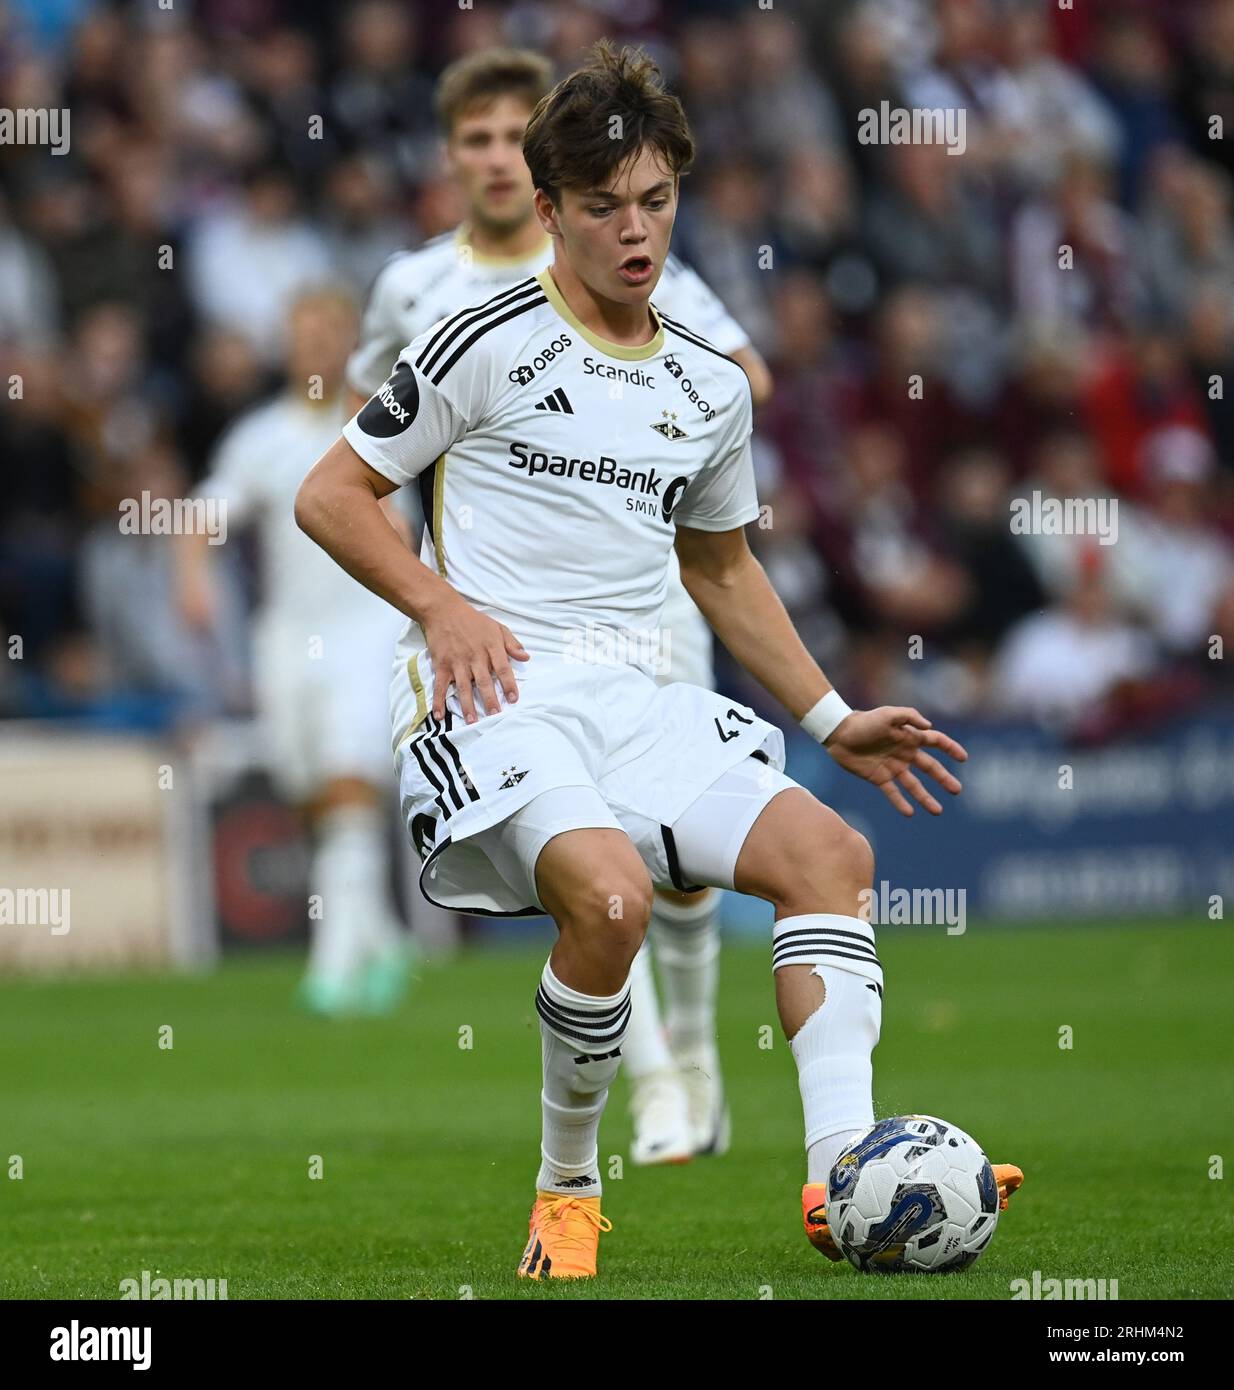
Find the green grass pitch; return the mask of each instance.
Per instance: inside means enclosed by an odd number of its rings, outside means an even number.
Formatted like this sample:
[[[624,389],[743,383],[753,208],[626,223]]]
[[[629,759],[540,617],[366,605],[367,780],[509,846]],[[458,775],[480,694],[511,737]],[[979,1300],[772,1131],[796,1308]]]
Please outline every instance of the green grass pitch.
[[[1119,1298],[1229,1297],[1234,1286],[1234,1174],[1209,1176],[1234,1160],[1234,946],[1228,925],[1207,922],[1010,928],[975,925],[956,937],[919,927],[880,932],[888,986],[875,1071],[877,1113],[932,1112],[971,1130],[994,1160],[1018,1162],[1028,1177],[978,1265],[953,1277],[871,1276],[823,1261],[802,1237],[799,1197],[804,1168],[795,1069],[775,1017],[767,946],[727,946],[721,988],[722,1048],[735,1128],[728,1156],[605,1179],[605,1210],[615,1229],[602,1239],[599,1280],[534,1286],[515,1279],[537,1161],[539,1036],[532,1001],[544,948],[478,951],[428,971],[396,1018],[325,1023],[298,1015],[290,1001],[300,962],[290,958],[226,964],[214,977],[0,984],[0,1298],[115,1298],[125,1277],[225,1278],[234,1298],[625,1298],[1009,1298],[1014,1278],[1117,1278]],[[600,1155],[625,1155],[630,1132],[620,1079],[601,1129]],[[172,1026],[174,1047],[157,1046],[162,1025]],[[311,1156],[321,1156],[323,1178],[309,1178]]]

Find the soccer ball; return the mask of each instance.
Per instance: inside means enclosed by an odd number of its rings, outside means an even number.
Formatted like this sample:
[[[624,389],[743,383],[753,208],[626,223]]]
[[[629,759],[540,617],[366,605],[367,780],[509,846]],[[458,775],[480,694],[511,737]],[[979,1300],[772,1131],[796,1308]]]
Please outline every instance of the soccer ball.
[[[998,1190],[991,1165],[977,1142],[957,1127],[929,1115],[907,1115],[881,1120],[851,1142],[841,1153],[831,1171],[827,1188],[827,1219],[830,1232],[845,1257],[861,1271],[908,1272],[950,1272],[966,1268],[975,1261],[992,1238],[999,1216]]]

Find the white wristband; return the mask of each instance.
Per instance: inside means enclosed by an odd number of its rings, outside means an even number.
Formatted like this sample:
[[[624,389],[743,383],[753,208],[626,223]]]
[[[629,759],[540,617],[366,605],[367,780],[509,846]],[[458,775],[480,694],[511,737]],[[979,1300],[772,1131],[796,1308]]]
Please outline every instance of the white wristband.
[[[816,703],[800,721],[802,727],[808,734],[821,744],[825,743],[838,726],[852,711],[839,694],[833,689]]]

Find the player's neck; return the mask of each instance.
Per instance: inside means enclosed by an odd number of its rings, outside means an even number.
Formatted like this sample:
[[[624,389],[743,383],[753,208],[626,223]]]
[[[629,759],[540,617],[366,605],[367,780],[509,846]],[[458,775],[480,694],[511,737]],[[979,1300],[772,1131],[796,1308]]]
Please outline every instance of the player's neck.
[[[499,260],[519,260],[528,259],[544,246],[546,235],[537,218],[532,216],[518,226],[511,228],[500,228],[486,225],[476,220],[465,221],[460,228],[460,240],[478,255]]]
[[[599,297],[579,278],[565,257],[559,253],[548,270],[564,301],[583,326],[599,337],[621,346],[636,347],[646,346],[656,336],[657,327],[646,301],[635,304],[625,304]]]

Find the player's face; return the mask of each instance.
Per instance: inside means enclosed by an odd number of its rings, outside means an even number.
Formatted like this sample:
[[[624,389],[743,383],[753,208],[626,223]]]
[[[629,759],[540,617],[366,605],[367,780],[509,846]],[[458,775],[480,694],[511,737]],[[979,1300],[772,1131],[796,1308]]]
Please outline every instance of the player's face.
[[[447,142],[447,153],[451,169],[461,186],[468,203],[471,221],[493,228],[510,229],[525,223],[533,212],[531,179],[522,154],[523,136],[530,113],[525,103],[514,96],[502,96],[485,106],[474,108],[460,116]]]
[[[594,294],[617,303],[636,304],[648,301],[664,267],[677,207],[677,181],[654,148],[646,147],[607,180],[604,187],[590,190],[563,189],[558,208],[544,195],[537,195],[537,208],[549,232],[562,238],[562,249],[573,270]]]

